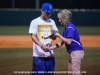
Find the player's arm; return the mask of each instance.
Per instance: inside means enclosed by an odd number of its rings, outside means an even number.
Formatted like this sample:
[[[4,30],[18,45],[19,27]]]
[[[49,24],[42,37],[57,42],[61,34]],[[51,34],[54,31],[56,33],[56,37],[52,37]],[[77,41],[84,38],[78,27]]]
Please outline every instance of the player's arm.
[[[50,34],[50,38],[53,40],[56,40],[57,37],[56,36],[55,37],[53,33],[51,36]]]
[[[65,42],[61,41],[56,44],[50,47],[49,46],[49,50],[53,50],[63,45],[64,43]]]
[[[46,45],[41,44],[43,43],[40,43],[36,36],[36,34],[32,33],[31,35],[32,41],[38,45],[43,49],[45,50],[47,48]]]
[[[62,37],[59,33],[56,33],[55,36],[58,36],[62,41],[68,45],[70,45],[72,41],[72,38],[71,37],[67,38]]]
[[[55,50],[53,49],[57,48],[61,46],[65,43],[68,45],[70,45],[72,41],[72,38],[68,37],[70,38],[66,38],[62,37],[59,33],[56,33],[55,36],[60,38],[62,40],[60,42],[50,47],[49,50]]]
[[[54,30],[53,29],[53,34],[49,36],[52,40],[56,40],[57,36],[55,36],[56,33],[60,33],[58,31]]]
[[[67,38],[65,38],[61,36],[59,38],[68,45],[70,45],[72,41],[72,38],[71,37]]]
[[[38,40],[36,36],[36,34],[32,33],[31,35],[32,41],[41,47],[42,45]]]

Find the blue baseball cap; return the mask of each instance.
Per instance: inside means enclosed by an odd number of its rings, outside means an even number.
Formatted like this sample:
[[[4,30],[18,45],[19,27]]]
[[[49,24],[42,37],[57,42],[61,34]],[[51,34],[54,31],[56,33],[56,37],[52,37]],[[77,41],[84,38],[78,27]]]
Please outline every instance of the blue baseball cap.
[[[48,3],[44,3],[42,6],[42,10],[43,10],[48,13],[54,13],[52,6],[52,4]]]

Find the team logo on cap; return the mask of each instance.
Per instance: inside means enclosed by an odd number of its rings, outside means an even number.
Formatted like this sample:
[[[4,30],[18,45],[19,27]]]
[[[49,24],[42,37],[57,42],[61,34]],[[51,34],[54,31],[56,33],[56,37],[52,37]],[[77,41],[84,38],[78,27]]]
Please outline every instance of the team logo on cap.
[[[52,6],[50,4],[49,8],[52,9]]]

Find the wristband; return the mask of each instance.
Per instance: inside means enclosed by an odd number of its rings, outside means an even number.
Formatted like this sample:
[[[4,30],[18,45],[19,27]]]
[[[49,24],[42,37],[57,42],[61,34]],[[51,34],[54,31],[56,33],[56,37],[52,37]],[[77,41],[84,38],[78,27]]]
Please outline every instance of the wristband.
[[[57,48],[60,46],[58,44],[54,44],[56,45],[56,49]]]

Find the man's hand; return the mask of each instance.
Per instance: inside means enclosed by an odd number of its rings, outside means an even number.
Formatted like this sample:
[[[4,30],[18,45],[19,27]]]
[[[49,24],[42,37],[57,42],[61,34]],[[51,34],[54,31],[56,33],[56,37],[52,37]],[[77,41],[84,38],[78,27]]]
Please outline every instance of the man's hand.
[[[48,46],[44,45],[42,45],[41,47],[46,53],[48,49]]]
[[[44,45],[40,48],[42,48],[44,52],[49,52],[49,51],[54,49],[54,46],[49,47],[45,45]]]
[[[56,39],[56,35],[55,37],[53,33],[50,37],[53,41],[54,40]]]
[[[55,44],[54,46],[48,47],[45,51],[45,52],[49,52],[50,50],[54,50],[56,48]]]

